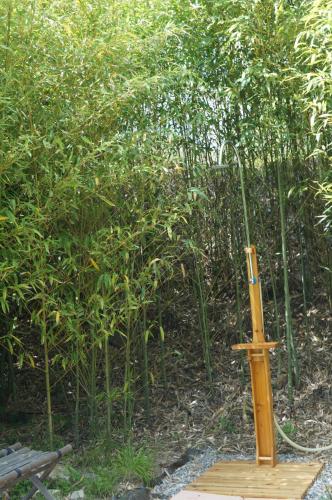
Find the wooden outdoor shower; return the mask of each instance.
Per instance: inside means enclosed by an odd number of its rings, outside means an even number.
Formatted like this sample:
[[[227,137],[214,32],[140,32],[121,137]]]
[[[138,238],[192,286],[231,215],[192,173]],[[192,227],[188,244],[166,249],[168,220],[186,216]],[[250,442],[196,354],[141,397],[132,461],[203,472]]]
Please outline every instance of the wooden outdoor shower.
[[[304,463],[277,463],[276,450],[269,350],[278,346],[278,342],[266,342],[265,337],[261,285],[257,261],[256,247],[251,244],[244,178],[242,164],[236,147],[227,140],[220,149],[217,168],[234,168],[233,164],[223,164],[222,160],[225,147],[228,143],[233,151],[235,160],[238,167],[241,187],[246,243],[245,249],[249,290],[253,336],[252,342],[233,345],[232,350],[247,350],[250,369],[256,443],[256,463],[250,460],[222,461],[215,464],[174,497],[173,500],[255,500],[260,499],[271,500],[282,499],[293,500],[302,499],[322,468],[323,464],[318,462]]]
[[[232,350],[247,350],[251,376],[252,393],[256,439],[256,461],[258,465],[270,465],[274,467],[276,464],[276,453],[274,429],[273,414],[273,405],[269,356],[269,349],[277,347],[278,342],[265,342],[263,313],[261,289],[257,260],[256,247],[253,245],[245,248],[248,274],[253,336],[253,342],[245,344],[237,344],[232,346]]]
[[[265,341],[261,287],[258,270],[256,248],[251,244],[245,248],[249,285],[253,338],[252,342],[233,345],[232,350],[247,350],[250,368],[256,440],[256,463],[246,460],[230,461],[223,461],[216,463],[178,494],[174,496],[172,500],[273,500],[280,499],[295,500],[302,499],[324,465],[318,462],[300,463],[277,463],[274,427],[273,405],[269,356],[269,349],[275,348],[279,343]]]

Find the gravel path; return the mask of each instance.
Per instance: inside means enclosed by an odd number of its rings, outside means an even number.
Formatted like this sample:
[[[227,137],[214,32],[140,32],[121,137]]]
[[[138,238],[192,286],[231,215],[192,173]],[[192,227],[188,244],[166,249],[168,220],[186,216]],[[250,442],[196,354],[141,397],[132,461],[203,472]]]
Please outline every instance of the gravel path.
[[[169,499],[200,475],[207,469],[216,462],[223,460],[227,461],[238,460],[254,460],[255,456],[246,456],[239,454],[224,454],[219,452],[212,448],[207,448],[196,452],[190,461],[183,466],[177,469],[173,474],[168,476],[158,485],[151,492],[153,498],[163,500]],[[323,461],[326,465],[311,488],[310,488],[304,500],[328,500],[332,499],[332,494],[329,494],[329,487],[332,486],[332,461],[327,458],[322,458],[318,461]],[[317,457],[311,456],[298,456],[297,455],[278,455],[279,462],[309,462],[317,459]]]

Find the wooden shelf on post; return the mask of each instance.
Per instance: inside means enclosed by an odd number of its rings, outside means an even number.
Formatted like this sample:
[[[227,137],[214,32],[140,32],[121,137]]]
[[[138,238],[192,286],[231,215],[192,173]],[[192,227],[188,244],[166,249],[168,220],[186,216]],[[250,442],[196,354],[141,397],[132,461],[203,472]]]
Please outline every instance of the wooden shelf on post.
[[[235,344],[231,346],[232,350],[252,350],[267,349],[265,350],[273,349],[279,346],[279,342],[257,342],[255,343],[245,343]]]

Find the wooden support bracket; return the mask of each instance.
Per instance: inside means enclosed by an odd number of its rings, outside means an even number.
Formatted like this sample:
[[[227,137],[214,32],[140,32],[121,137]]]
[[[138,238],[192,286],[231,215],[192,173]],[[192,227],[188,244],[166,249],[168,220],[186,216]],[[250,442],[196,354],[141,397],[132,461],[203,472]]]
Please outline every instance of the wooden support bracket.
[[[245,343],[235,344],[231,346],[232,350],[250,350],[267,349],[267,350],[276,348],[279,344],[279,342],[257,342],[255,343]]]

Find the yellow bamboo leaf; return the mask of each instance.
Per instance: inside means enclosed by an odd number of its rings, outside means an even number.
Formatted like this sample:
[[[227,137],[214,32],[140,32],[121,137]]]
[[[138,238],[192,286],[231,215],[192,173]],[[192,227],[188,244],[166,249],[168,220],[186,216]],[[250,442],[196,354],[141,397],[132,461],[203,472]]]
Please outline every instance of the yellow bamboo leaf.
[[[57,325],[59,324],[60,320],[60,312],[58,311],[56,311],[55,320]]]
[[[8,217],[4,216],[0,216],[0,221],[4,221],[8,220]]]
[[[64,29],[68,35],[71,35],[72,34],[72,30],[70,25],[68,24],[64,24]]]
[[[28,356],[30,364],[32,368],[35,368],[35,362],[33,357],[30,353]]]
[[[90,259],[89,259],[92,266],[98,271],[100,271],[100,269],[98,265],[95,260],[90,257]]]

